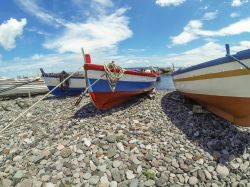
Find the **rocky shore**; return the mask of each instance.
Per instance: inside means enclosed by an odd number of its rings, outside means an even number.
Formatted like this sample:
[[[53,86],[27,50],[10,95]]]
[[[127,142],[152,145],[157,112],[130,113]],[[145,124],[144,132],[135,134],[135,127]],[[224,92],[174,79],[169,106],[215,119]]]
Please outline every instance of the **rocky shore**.
[[[192,114],[192,104],[175,92],[157,91],[154,99],[143,98],[135,100],[120,107],[107,111],[99,111],[90,103],[90,98],[86,97],[77,109],[74,105],[76,97],[60,99],[51,97],[43,101],[37,106],[0,135],[0,186],[37,187],[47,187],[60,186],[64,187],[77,186],[117,187],[157,186],[161,187],[168,186],[235,186],[250,187],[250,129],[235,126],[228,122],[210,113],[206,114]],[[0,130],[34,102],[42,96],[38,96],[30,99],[20,98],[14,100],[0,101]]]

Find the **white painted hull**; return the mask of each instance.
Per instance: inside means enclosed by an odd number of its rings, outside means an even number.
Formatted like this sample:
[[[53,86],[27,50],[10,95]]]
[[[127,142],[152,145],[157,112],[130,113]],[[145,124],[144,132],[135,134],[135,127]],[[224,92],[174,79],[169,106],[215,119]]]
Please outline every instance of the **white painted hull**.
[[[228,71],[237,70],[241,70],[246,69],[238,63],[234,61],[230,63],[218,65],[197,70],[189,72],[174,76],[175,86],[177,90],[185,93],[189,93],[209,95],[225,96],[240,97],[246,97],[246,98],[250,97],[250,85],[249,87],[250,79],[250,75],[242,75],[229,77],[217,78],[212,78],[199,80],[181,81],[175,81],[177,79],[181,79],[189,77],[193,77],[203,75]],[[250,59],[248,59],[243,61],[246,65],[250,67]]]

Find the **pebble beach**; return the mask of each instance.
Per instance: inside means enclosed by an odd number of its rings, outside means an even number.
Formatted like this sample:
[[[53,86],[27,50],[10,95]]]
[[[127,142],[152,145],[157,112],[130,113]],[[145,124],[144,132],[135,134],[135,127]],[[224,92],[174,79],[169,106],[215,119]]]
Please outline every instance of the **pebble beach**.
[[[0,186],[7,187],[13,186],[24,187],[69,187],[73,186],[94,187],[141,187],[190,186],[215,186],[250,187],[250,129],[236,126],[229,122],[210,113],[196,114],[192,111],[193,103],[183,97],[175,91],[164,91],[156,91],[154,98],[143,97],[132,101],[114,109],[106,111],[102,111],[95,108],[88,97],[84,97],[79,107],[74,107],[77,97],[57,98],[51,96],[43,101],[32,110],[3,132],[0,136]],[[0,101],[0,130],[8,124],[23,111],[43,96],[37,96],[32,98],[21,98]]]

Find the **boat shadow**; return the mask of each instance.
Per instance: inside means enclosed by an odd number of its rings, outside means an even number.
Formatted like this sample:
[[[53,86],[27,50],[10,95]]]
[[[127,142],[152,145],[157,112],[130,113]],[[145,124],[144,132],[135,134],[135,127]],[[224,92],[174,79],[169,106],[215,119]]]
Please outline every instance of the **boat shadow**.
[[[242,156],[246,150],[250,147],[250,133],[244,128],[238,127],[227,121],[211,113],[201,114],[195,114],[192,112],[192,108],[194,101],[185,98],[176,91],[167,94],[162,98],[161,102],[161,106],[163,110],[166,115],[175,126],[184,133],[189,140],[194,144],[198,146],[208,153],[213,156],[213,160],[224,164],[225,162],[230,161],[234,158]]]
[[[90,118],[98,116],[98,117],[102,117],[110,115],[113,113],[120,111],[122,111],[134,106],[138,105],[145,100],[147,96],[146,95],[142,95],[140,96],[134,97],[134,98],[118,106],[111,109],[106,110],[102,110],[98,109],[90,102],[86,104],[78,110],[75,113],[73,117],[74,118]]]

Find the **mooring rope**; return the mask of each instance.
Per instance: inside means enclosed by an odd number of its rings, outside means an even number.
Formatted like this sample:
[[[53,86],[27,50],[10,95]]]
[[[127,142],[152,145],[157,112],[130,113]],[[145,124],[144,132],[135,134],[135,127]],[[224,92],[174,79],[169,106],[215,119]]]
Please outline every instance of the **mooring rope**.
[[[55,87],[40,99],[26,110],[23,112],[16,118],[10,123],[3,128],[0,132],[0,134],[10,126],[12,125],[20,118],[29,111],[40,102],[45,98],[56,89],[61,85],[67,80],[71,77],[82,68],[81,66],[78,70],[72,73],[66,78]]]
[[[95,81],[93,82],[95,83],[93,83],[87,87],[86,87],[85,91],[81,93],[81,94],[77,100],[75,104],[75,106],[78,106],[80,103],[82,99],[88,90],[90,88],[98,82],[105,74],[103,74],[100,78]]]
[[[121,67],[117,65],[112,61],[112,62],[106,65],[104,65],[104,67],[106,78],[113,93],[115,90],[117,81],[124,75],[125,69],[124,69]]]

